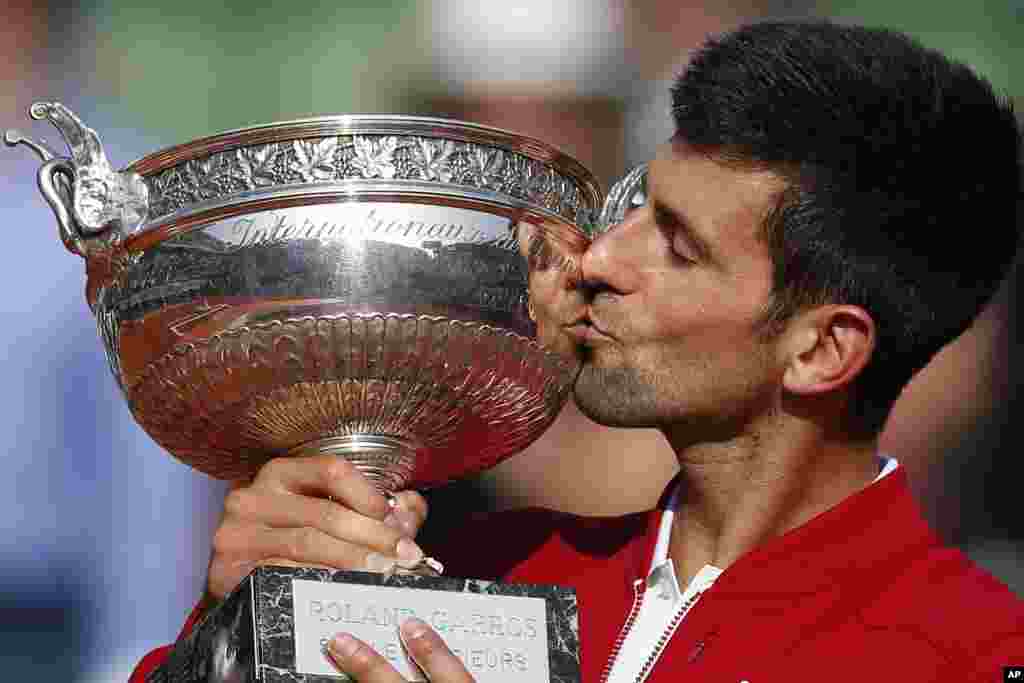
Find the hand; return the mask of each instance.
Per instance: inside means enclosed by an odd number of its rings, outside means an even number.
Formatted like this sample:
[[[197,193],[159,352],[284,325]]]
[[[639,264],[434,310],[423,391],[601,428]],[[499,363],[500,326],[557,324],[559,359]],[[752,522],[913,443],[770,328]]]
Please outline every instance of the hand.
[[[415,618],[409,618],[400,627],[400,638],[407,652],[431,683],[473,683],[474,679],[468,672],[463,664],[450,650],[438,634],[424,622]],[[340,671],[349,675],[360,683],[406,683],[406,679],[379,654],[371,647],[348,634],[339,634],[328,643],[328,653]]]
[[[310,566],[361,571],[387,571],[397,566],[412,568],[424,557],[413,539],[427,516],[427,502],[413,490],[396,494],[394,509],[388,502],[353,465],[335,455],[276,458],[263,466],[253,481],[234,484],[226,497],[222,521],[214,536],[205,602],[221,601],[258,565]]]

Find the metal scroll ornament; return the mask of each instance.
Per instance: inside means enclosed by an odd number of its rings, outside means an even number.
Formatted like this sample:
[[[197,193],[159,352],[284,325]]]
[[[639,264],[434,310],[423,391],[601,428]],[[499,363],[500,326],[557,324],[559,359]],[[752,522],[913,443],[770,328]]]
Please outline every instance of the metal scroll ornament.
[[[528,445],[551,423],[567,396],[577,370],[575,361],[539,347],[527,304],[527,269],[514,229],[521,220],[536,225],[558,253],[577,254],[587,247],[602,200],[594,179],[581,165],[543,143],[498,129],[448,120],[398,116],[338,116],[264,125],[217,135],[152,154],[117,172],[111,167],[95,133],[60,103],[36,103],[29,115],[57,126],[71,150],[61,157],[43,144],[8,131],[7,144],[28,144],[42,157],[39,188],[54,211],[64,246],[87,259],[87,295],[114,375],[138,424],[176,458],[215,478],[248,479],[268,460],[285,454],[334,453],[353,462],[384,491],[435,486],[491,466]]]

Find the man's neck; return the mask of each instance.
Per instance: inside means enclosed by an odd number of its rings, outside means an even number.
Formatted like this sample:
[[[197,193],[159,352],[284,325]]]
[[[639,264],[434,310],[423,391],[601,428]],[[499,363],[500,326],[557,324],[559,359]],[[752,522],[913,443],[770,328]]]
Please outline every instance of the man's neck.
[[[681,468],[677,511],[674,518],[669,550],[679,580],[684,586],[706,564],[725,570],[741,556],[772,538],[799,526],[870,484],[878,473],[875,443],[845,443],[829,442],[816,433],[791,430],[786,433],[748,435],[728,443],[690,444],[677,451]]]

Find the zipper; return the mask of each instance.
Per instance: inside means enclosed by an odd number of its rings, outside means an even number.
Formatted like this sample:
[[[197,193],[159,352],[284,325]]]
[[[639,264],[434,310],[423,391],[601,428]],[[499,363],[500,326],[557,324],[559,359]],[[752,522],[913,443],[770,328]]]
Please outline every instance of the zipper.
[[[693,594],[679,609],[666,629],[662,634],[656,643],[654,648],[648,656],[635,679],[635,683],[642,683],[645,679],[656,662],[669,641],[674,634],[681,622],[704,591],[702,590]]]
[[[645,660],[633,683],[643,683],[649,673],[686,615],[707,588],[704,588],[690,596],[678,610],[656,643],[654,648]],[[639,579],[634,582],[634,598],[631,610],[613,646],[611,653],[600,678],[600,683],[607,683],[612,669],[630,630],[639,615],[642,599],[644,593],[640,588],[644,581]]]
[[[639,614],[642,601],[643,593],[641,587],[644,583],[643,579],[638,579],[633,582],[634,596],[631,609],[623,626],[613,645],[611,653],[600,678],[600,683],[607,683],[610,673],[628,634],[632,626]]]

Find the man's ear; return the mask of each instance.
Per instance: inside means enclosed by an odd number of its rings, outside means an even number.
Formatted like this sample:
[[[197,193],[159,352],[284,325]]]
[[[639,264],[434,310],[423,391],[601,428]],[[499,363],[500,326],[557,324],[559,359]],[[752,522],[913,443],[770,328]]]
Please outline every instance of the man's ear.
[[[783,387],[791,393],[806,395],[826,393],[850,384],[870,360],[876,344],[876,332],[873,319],[863,308],[846,305],[822,305],[803,312],[793,318],[784,336],[784,352],[788,363],[783,378]]]

